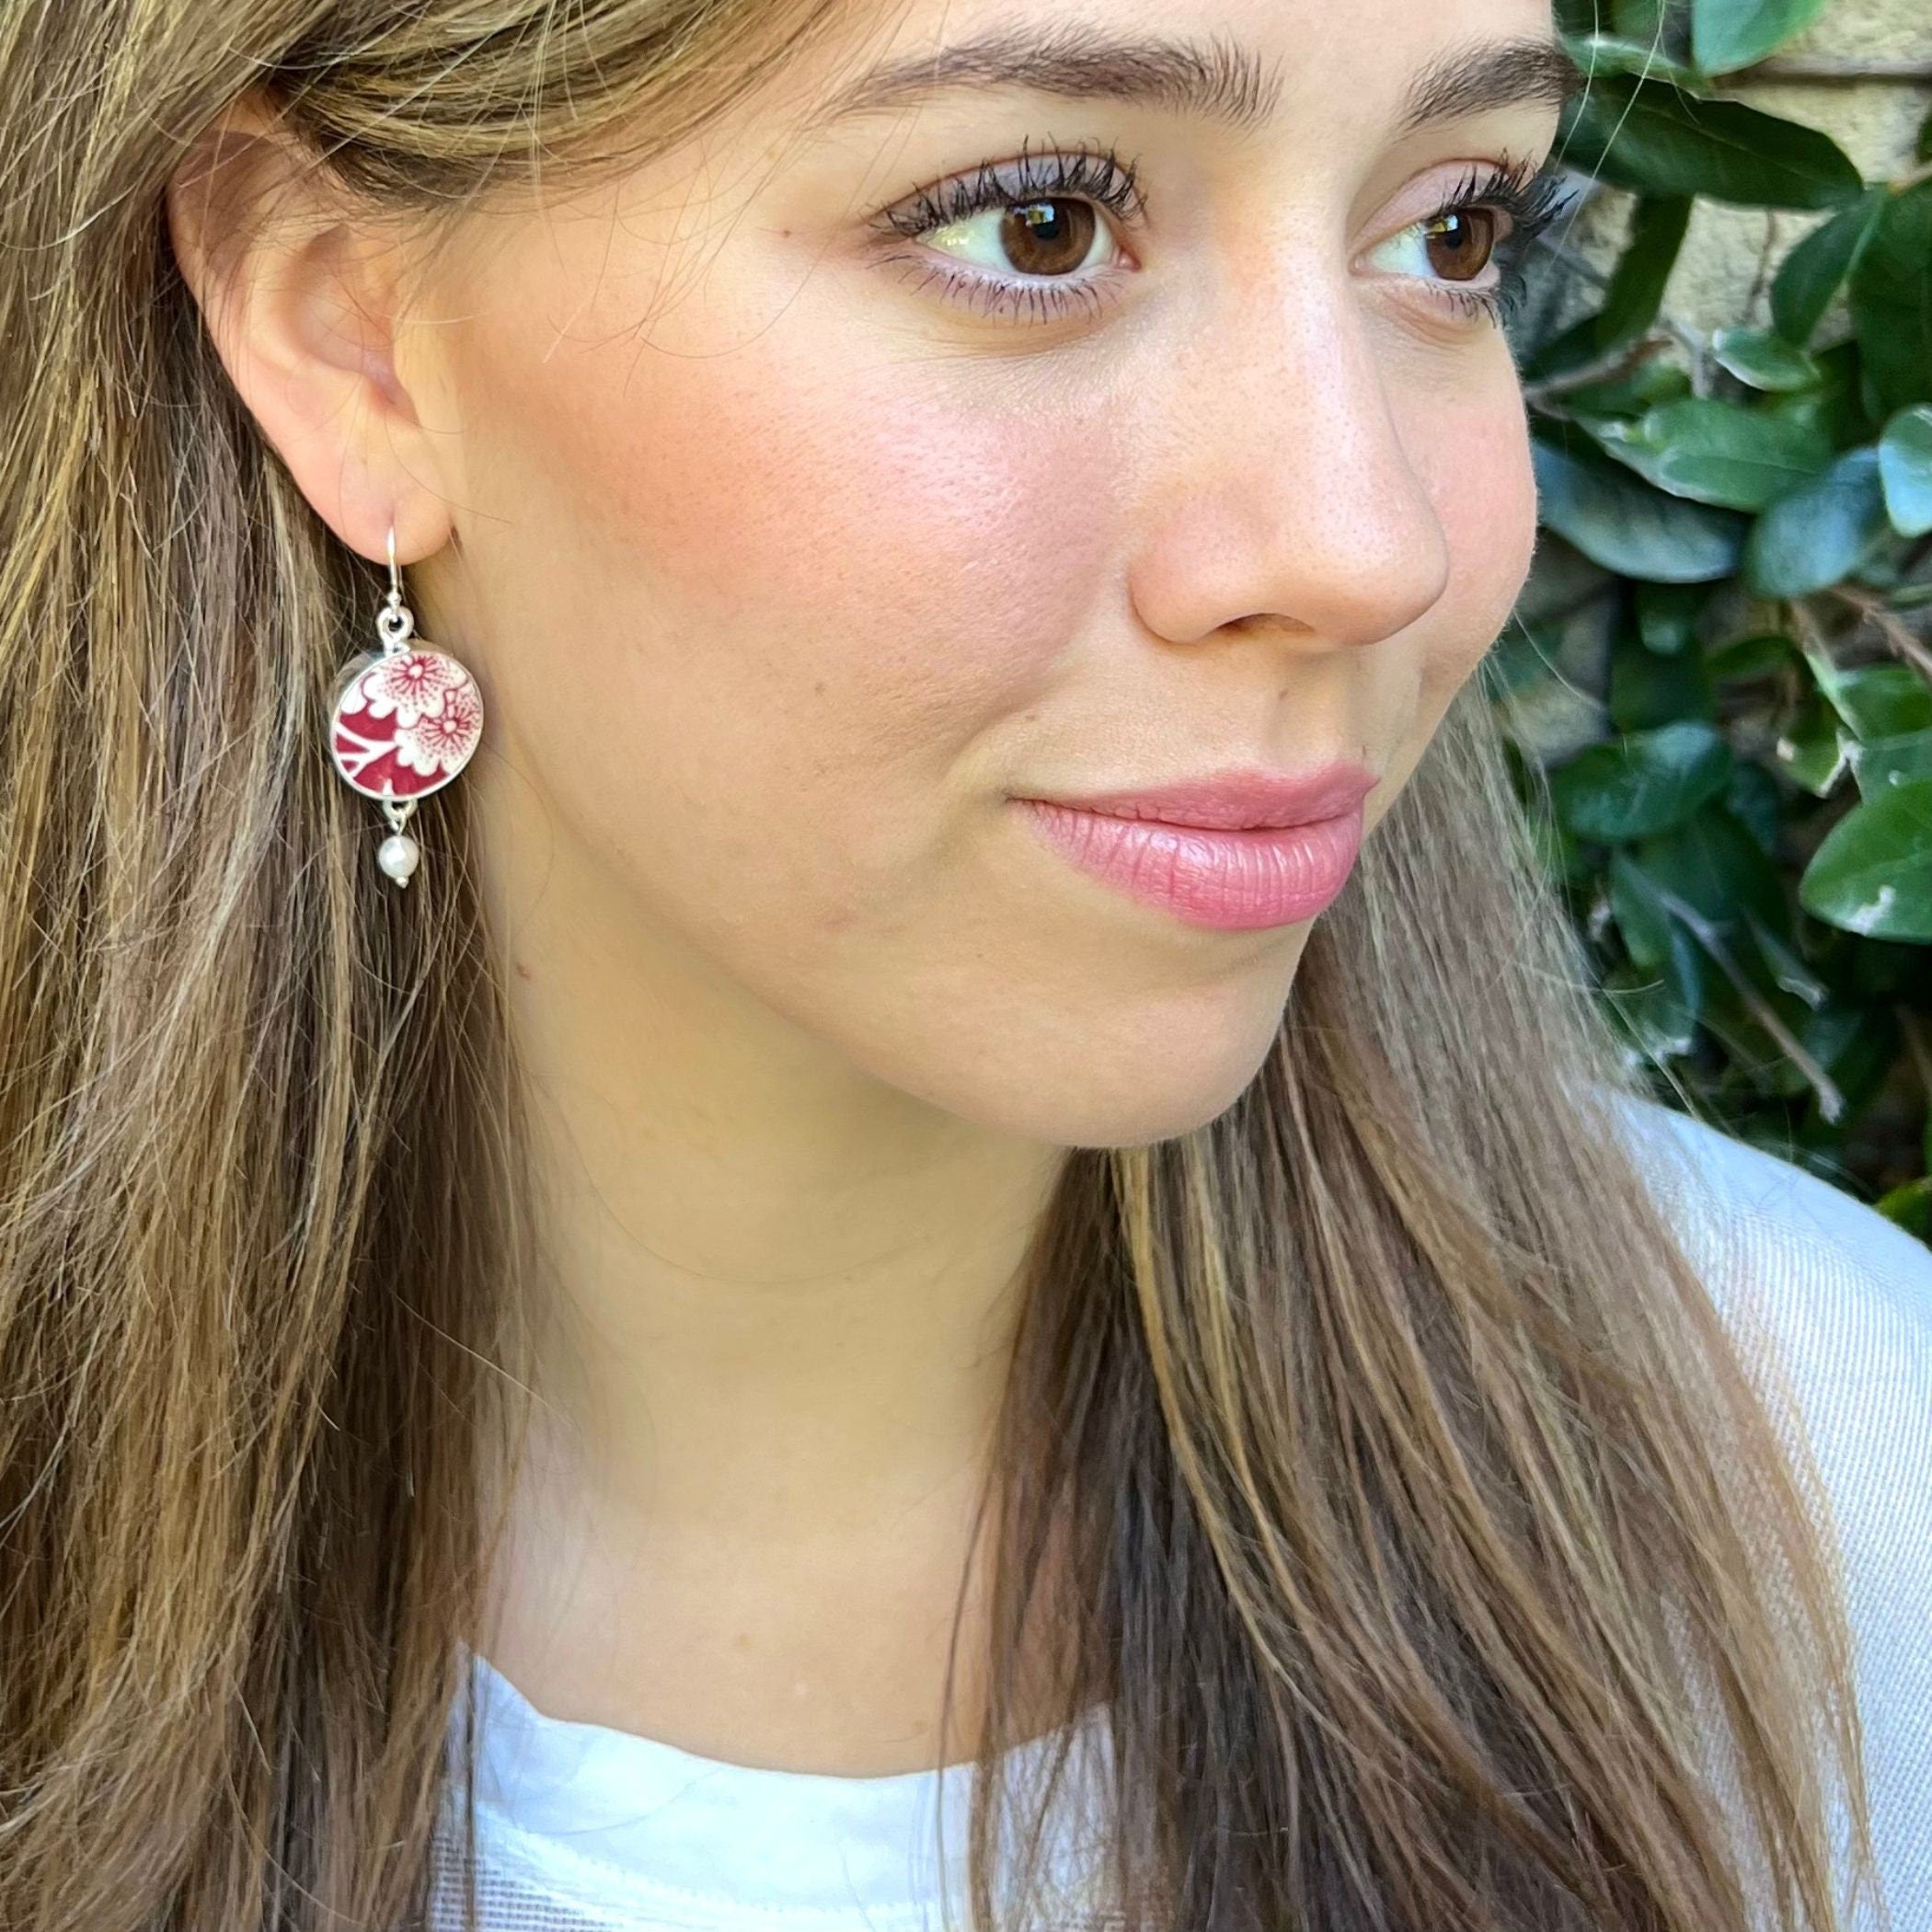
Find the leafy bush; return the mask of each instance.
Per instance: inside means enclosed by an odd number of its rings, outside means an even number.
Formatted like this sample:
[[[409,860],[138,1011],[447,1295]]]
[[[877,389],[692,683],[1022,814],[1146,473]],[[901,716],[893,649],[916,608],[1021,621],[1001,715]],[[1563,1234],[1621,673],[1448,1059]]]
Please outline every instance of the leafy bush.
[[[1541,819],[1548,864],[1584,934],[1627,1052],[1666,1101],[1681,1091],[1738,1133],[1862,1193],[1921,1239],[1932,1231],[1932,120],[1897,179],[1868,181],[1825,134],[1719,96],[1717,78],[1759,61],[1821,11],[1821,0],[1704,0],[1660,17],[1655,0],[1617,0],[1604,17],[1573,0],[1558,7],[1568,47],[1589,80],[1566,116],[1558,154],[1630,210],[1627,241],[1608,271],[1541,259],[1564,283],[1518,345],[1528,396],[1544,535],[1516,621],[1487,662],[1524,795]],[[1735,324],[1704,336],[1661,311],[1696,198],[1740,206],[1822,213]]]

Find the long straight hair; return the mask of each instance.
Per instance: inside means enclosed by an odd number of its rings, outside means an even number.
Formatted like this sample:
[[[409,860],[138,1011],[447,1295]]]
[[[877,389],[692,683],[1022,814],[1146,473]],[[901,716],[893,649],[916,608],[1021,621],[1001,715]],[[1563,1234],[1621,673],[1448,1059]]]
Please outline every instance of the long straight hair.
[[[0,1921],[12,1932],[282,1932],[420,1924],[463,1754],[448,1753],[518,1437],[531,1225],[520,1087],[460,785],[438,799],[439,865],[401,895],[372,872],[362,811],[318,754],[322,696],[382,592],[376,571],[330,539],[230,386],[167,243],[163,193],[191,140],[247,86],[265,88],[316,158],[372,208],[434,229],[532,181],[655,153],[702,127],[844,10],[825,0],[16,0],[0,14]],[[1072,1150],[1029,1259],[1025,1317],[987,1493],[995,1622],[971,1821],[975,1926],[1026,1922],[995,1896],[992,1856],[1009,1810],[1036,1844],[1050,1792],[1008,1792],[992,1772],[1041,1697],[1020,1665],[1048,1631],[1062,1715],[1110,1702],[1118,1923],[1168,1932],[1826,1932],[1836,1924],[1828,1805],[1842,1788],[1863,1866],[1870,1857],[1844,1616],[1815,1473],[1781,1451],[1765,1397],[1612,1125],[1626,1072],[1558,903],[1542,882],[1480,681],[1472,681],[1311,938],[1271,1053],[1240,1101],[1200,1131],[1137,1148]]]

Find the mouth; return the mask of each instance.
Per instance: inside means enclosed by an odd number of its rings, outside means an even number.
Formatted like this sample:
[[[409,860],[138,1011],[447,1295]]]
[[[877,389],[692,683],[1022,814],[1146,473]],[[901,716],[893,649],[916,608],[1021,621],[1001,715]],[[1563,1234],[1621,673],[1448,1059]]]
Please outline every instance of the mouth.
[[[1282,775],[1248,768],[1160,786],[1070,797],[1018,797],[1014,799],[1036,832],[1075,868],[1139,903],[1157,908],[1189,925],[1220,930],[1249,930],[1299,923],[1316,915],[1337,897],[1355,867],[1363,834],[1363,799],[1379,780],[1363,766],[1337,764],[1308,774]]]
[[[1077,795],[1056,793],[1030,800],[1121,818],[1216,830],[1282,828],[1339,817],[1356,808],[1378,781],[1377,774],[1353,762],[1337,762],[1303,773],[1276,773],[1259,766],[1243,766],[1150,786]]]

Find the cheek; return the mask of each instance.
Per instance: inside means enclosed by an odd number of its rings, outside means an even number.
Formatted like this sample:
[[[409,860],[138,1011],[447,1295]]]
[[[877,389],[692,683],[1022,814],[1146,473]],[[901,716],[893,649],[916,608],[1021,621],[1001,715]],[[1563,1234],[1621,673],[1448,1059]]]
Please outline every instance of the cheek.
[[[973,795],[995,803],[1005,771],[986,769],[982,742],[1050,687],[1055,666],[1101,597],[1117,547],[1103,504],[1117,461],[1091,426],[1018,398],[1008,409],[949,404],[948,385],[920,360],[855,370],[830,341],[774,346],[776,334],[721,354],[684,354],[625,342],[546,356],[500,346],[469,380],[489,398],[487,474],[470,484],[502,521],[489,539],[497,682],[526,684],[533,661],[569,688],[536,714],[514,689],[502,708],[523,715],[540,781],[599,849],[617,852],[659,908],[715,940],[754,945],[760,926],[783,935],[791,975],[811,935],[913,926],[923,902],[944,907],[956,847],[973,834]],[[516,611],[542,639],[516,636],[504,612]],[[569,742],[535,740],[566,719]]]
[[[774,753],[868,771],[882,780],[903,764],[928,776],[990,719],[1035,696],[1094,597],[1110,547],[1069,506],[1090,500],[1108,469],[1101,453],[1049,421],[949,408],[914,369],[857,381],[813,369],[768,369],[699,395],[686,388],[657,414],[650,445],[628,454],[606,508],[606,541],[617,554],[641,556],[667,605],[710,630],[756,681],[747,698]]]
[[[1384,763],[1385,776],[1366,819],[1372,826],[1386,816],[1427,750],[1451,704],[1482,661],[1507,622],[1533,558],[1536,531],[1536,500],[1522,401],[1512,368],[1504,362],[1492,378],[1472,391],[1419,393],[1404,422],[1404,444],[1442,531],[1449,561],[1449,576],[1418,664],[1413,707],[1399,742]]]
[[[1432,408],[1418,466],[1444,536],[1450,562],[1450,580],[1443,599],[1454,609],[1425,670],[1430,684],[1442,687],[1437,715],[1482,660],[1504,627],[1530,566],[1536,535],[1536,500],[1522,403],[1513,375],[1507,369],[1479,391]]]

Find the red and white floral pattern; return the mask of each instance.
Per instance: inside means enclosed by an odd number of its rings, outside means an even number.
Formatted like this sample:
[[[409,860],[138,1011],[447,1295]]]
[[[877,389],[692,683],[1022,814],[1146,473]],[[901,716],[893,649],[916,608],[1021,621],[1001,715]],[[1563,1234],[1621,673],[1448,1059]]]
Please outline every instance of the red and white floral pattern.
[[[421,797],[450,782],[466,764],[480,737],[483,715],[481,694],[469,672],[456,660],[434,650],[414,649],[382,657],[351,680],[337,704],[330,729],[331,753],[338,771],[351,787],[373,799]]]

